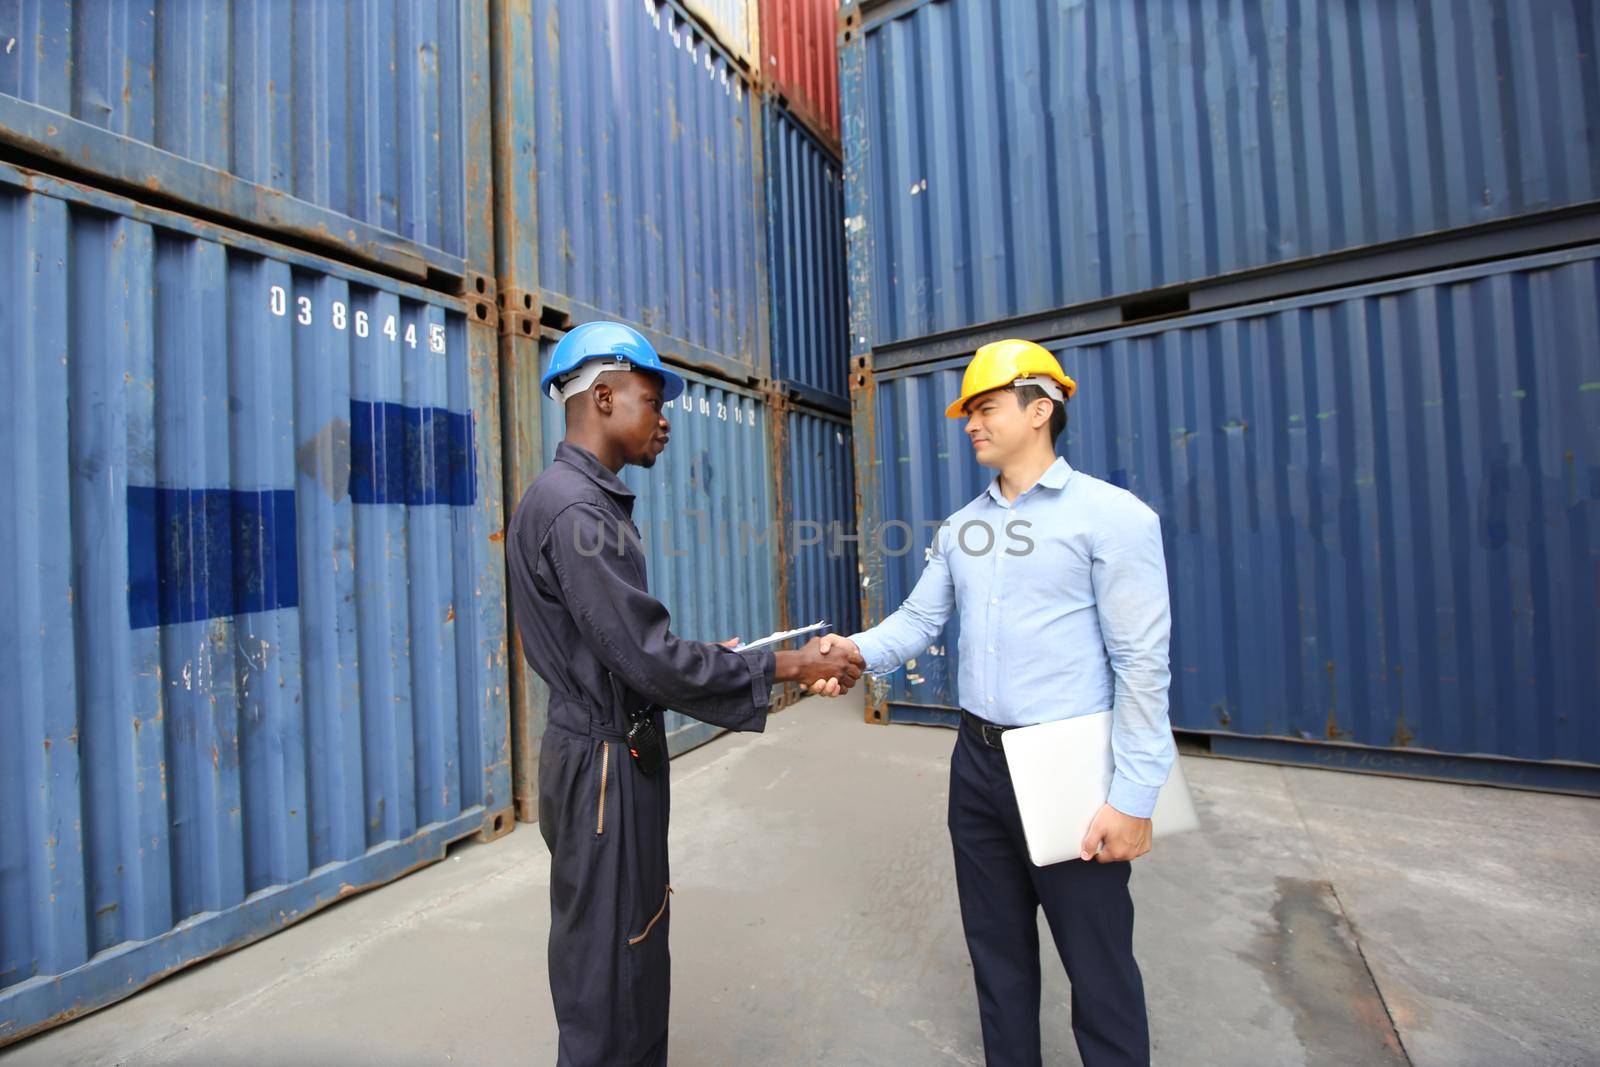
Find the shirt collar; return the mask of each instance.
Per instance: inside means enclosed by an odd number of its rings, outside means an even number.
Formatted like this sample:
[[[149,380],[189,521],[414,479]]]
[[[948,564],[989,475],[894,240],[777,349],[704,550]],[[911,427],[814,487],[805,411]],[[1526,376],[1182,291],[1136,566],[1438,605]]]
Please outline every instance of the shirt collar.
[[[583,473],[609,494],[630,506],[636,495],[616,474],[599,461],[596,456],[584,448],[562,441],[557,448],[555,457],[556,461],[564,462]]]
[[[1039,488],[1059,490],[1066,485],[1074,470],[1063,457],[1057,456],[1055,460],[1040,477],[1034,486],[1018,496],[1017,500]],[[988,490],[990,496],[1003,507],[1010,507],[1015,501],[1007,501],[1000,488],[1000,478],[997,474],[991,481]]]

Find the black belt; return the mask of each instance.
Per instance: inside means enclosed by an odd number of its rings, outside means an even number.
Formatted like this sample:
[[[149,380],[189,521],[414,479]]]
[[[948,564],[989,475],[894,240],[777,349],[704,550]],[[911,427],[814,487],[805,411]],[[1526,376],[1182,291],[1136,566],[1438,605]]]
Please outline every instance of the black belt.
[[[985,745],[994,749],[1002,749],[1001,735],[1008,730],[1016,727],[1005,726],[989,722],[962,708],[962,715],[963,721],[974,729]]]

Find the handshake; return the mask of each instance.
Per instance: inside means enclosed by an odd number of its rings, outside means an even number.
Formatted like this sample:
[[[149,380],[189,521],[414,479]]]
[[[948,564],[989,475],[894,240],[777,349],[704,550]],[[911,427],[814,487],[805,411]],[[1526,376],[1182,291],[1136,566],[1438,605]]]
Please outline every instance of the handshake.
[[[866,665],[858,647],[847,638],[835,634],[811,640],[798,650],[777,652],[775,680],[798,682],[812,694],[835,697],[849,690],[859,679]]]

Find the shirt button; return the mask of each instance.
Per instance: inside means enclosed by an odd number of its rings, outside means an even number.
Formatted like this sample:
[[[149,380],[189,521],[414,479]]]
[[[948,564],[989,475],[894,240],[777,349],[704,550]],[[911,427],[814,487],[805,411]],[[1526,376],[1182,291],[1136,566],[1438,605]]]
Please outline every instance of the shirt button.
[[[997,650],[995,646],[988,646],[988,653],[995,653]]]
[[[998,605],[1000,601],[998,597],[994,597],[991,601],[992,604]]]
[[[992,704],[995,702],[995,698],[991,696],[987,698],[987,703]]]

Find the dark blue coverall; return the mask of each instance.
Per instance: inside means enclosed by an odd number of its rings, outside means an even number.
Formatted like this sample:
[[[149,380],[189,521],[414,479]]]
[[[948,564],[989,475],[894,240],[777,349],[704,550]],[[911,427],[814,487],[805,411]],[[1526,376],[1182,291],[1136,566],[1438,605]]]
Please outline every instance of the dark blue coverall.
[[[527,661],[550,687],[549,712],[539,763],[539,827],[551,853],[551,924],[547,963],[559,1034],[558,1064],[576,1067],[666,1063],[670,977],[668,945],[669,873],[667,856],[669,789],[666,764],[650,777],[637,770],[625,744],[627,709],[664,705],[731,730],[764,730],[776,660],[769,649],[738,653],[716,645],[682,640],[669,631],[669,613],[647,590],[646,565],[631,518],[635,494],[587,450],[562,442],[553,464],[536,479],[517,507],[509,529],[507,552],[512,602]],[[654,724],[664,739],[659,709]]]

